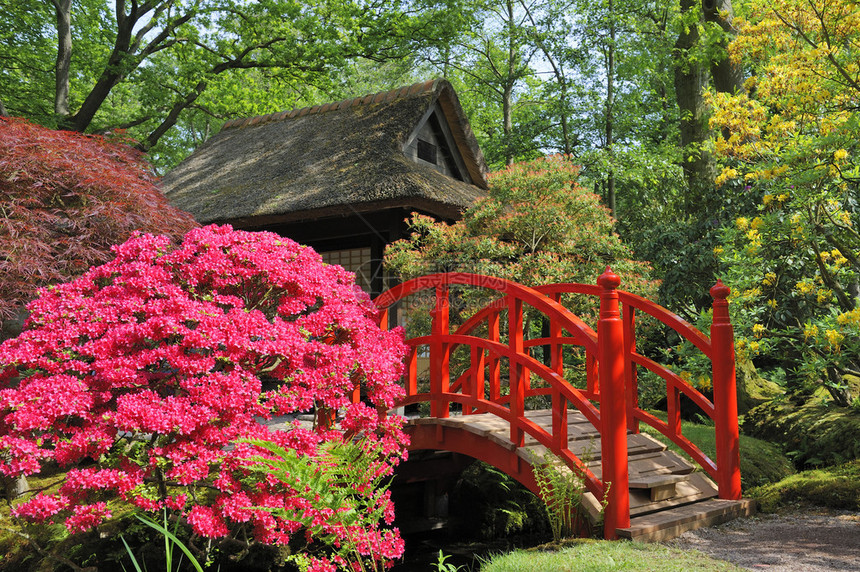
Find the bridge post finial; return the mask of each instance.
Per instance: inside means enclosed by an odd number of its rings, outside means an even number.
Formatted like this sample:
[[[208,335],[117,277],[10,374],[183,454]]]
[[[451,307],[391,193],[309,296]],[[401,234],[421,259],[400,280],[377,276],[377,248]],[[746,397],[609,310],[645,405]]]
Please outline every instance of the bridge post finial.
[[[717,479],[720,498],[735,500],[740,499],[742,494],[741,489],[739,451],[739,429],[738,425],[734,338],[729,312],[728,298],[731,290],[719,280],[709,291],[713,299],[713,316],[711,330],[712,370],[713,395],[715,412],[714,416],[717,454]]]
[[[600,295],[600,314],[597,331],[598,343],[598,374],[600,402],[602,477],[605,485],[610,482],[607,506],[605,512],[604,537],[608,539],[617,539],[616,529],[628,527],[630,522],[625,379],[625,363],[623,339],[623,324],[620,316],[618,287],[621,279],[608,267],[596,282],[602,289]]]

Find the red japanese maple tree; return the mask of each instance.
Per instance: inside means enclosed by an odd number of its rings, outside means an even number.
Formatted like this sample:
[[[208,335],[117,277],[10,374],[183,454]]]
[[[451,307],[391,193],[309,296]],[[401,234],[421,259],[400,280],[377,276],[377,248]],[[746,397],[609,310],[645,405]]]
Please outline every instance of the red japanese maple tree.
[[[23,306],[32,299],[37,288],[64,281],[81,274],[91,266],[106,262],[113,256],[109,247],[127,240],[134,230],[178,238],[196,225],[191,216],[171,206],[155,185],[156,181],[140,154],[121,141],[69,132],[52,130],[18,119],[0,118],[0,206],[2,217],[0,228],[0,340],[16,334],[23,319]]]

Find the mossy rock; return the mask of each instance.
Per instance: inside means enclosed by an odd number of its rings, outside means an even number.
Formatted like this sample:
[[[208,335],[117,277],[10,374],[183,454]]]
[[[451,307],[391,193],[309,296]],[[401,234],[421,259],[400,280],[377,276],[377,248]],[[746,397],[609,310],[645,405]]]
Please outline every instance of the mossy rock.
[[[794,504],[802,504],[856,511],[860,511],[860,459],[839,466],[804,471],[783,479],[779,482],[756,487],[746,493],[757,500],[758,510],[762,512],[773,512],[782,507]]]
[[[751,360],[743,358],[739,358],[736,363],[736,381],[737,391],[738,413],[743,415],[757,406],[782,396],[785,392],[779,385],[768,380],[761,376]]]
[[[845,408],[832,405],[820,405],[809,403],[799,406],[787,400],[778,400],[759,405],[746,414],[742,428],[745,434],[780,444],[799,468],[806,468],[835,465],[860,458],[860,412],[853,408]]]

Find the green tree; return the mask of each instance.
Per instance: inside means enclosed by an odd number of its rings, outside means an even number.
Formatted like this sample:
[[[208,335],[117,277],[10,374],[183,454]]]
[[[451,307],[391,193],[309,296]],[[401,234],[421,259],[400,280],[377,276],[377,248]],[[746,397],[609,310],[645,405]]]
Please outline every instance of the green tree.
[[[423,46],[450,37],[462,22],[463,7],[455,0],[349,0],[267,0],[256,2],[233,0],[118,0],[114,5],[100,0],[17,0],[4,6],[5,17],[0,24],[0,98],[10,115],[26,117],[49,126],[89,132],[128,127],[144,150],[152,149],[193,110],[218,119],[257,104],[269,111],[301,101],[307,86],[326,88],[335,72],[357,56],[377,61],[408,58]],[[238,99],[244,105],[229,106]],[[219,96],[206,98],[208,92]]]
[[[726,229],[720,254],[735,285],[735,308],[740,332],[739,351],[749,354],[763,368],[785,368],[794,388],[826,387],[836,404],[849,405],[860,393],[860,311],[857,304],[860,289],[860,245],[858,199],[860,188],[860,148],[857,135],[860,131],[860,65],[856,56],[860,46],[860,13],[853,1],[779,0],[752,3],[749,20],[739,22],[740,34],[731,46],[733,58],[756,72],[741,93],[712,95],[714,111],[710,124],[718,130],[714,148],[724,165],[716,180],[725,188],[742,188],[757,204]]]
[[[489,164],[495,166],[509,165],[518,160],[536,156],[535,131],[529,128],[530,94],[535,81],[532,64],[537,48],[529,39],[527,14],[516,0],[479,0],[476,4],[475,19],[469,30],[443,49],[429,52],[428,59],[455,87],[479,139]]]
[[[426,216],[414,215],[411,220],[412,233],[411,238],[395,242],[386,249],[386,264],[403,279],[436,271],[468,271],[498,276],[528,285],[562,282],[593,283],[608,264],[623,278],[623,288],[645,295],[652,294],[656,285],[651,279],[649,264],[633,260],[632,253],[612,231],[612,220],[599,197],[578,184],[579,168],[570,158],[553,156],[513,165],[491,175],[488,196],[466,211],[462,220],[452,224],[437,222]]]

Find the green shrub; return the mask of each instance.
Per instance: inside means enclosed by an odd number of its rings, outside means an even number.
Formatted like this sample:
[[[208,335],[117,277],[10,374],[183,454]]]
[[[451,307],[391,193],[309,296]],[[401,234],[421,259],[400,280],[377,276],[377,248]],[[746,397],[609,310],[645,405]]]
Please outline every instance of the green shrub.
[[[836,465],[860,458],[860,411],[854,408],[839,407],[834,405],[820,405],[808,402],[800,407],[787,400],[768,402],[753,409],[745,416],[743,430],[746,434],[780,444],[798,468],[809,468]]]
[[[464,470],[453,491],[450,505],[455,519],[454,523],[456,534],[486,540],[522,534],[548,535],[549,526],[542,502],[535,495],[514,479],[491,465],[481,462],[475,462]]]

